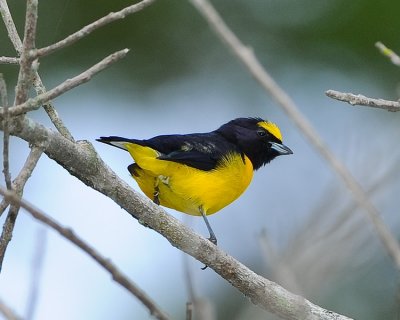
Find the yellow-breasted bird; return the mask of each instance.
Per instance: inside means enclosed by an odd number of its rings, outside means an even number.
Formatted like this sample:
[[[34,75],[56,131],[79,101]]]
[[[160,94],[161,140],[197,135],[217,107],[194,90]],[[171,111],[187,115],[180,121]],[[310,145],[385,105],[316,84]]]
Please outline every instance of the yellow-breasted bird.
[[[208,133],[203,133],[164,135],[157,136],[147,140],[129,139],[116,136],[100,137],[99,141],[120,148],[129,152],[135,162],[127,167],[129,171],[143,192],[156,203],[191,215],[203,216],[210,235],[209,240],[217,245],[217,240],[206,216],[217,212],[238,198],[250,184],[253,176],[253,171],[268,163],[276,157],[294,153],[282,143],[282,136],[279,127],[271,122],[258,118],[237,118],[223,125],[216,130]]]

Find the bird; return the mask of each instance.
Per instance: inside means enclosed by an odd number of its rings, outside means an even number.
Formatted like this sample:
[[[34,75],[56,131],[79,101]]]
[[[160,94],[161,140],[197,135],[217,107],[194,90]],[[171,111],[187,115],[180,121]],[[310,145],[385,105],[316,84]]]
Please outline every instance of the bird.
[[[131,175],[145,195],[158,205],[174,209],[187,214],[203,217],[210,236],[208,239],[217,246],[217,239],[206,216],[217,212],[237,199],[248,187],[253,177],[253,172],[259,169],[278,156],[293,154],[292,150],[282,143],[282,135],[278,126],[274,123],[258,117],[235,118],[224,124],[214,131],[202,133],[159,135],[149,139],[133,139],[116,136],[101,136],[97,141],[128,151],[135,163],[128,165],[128,170]]]

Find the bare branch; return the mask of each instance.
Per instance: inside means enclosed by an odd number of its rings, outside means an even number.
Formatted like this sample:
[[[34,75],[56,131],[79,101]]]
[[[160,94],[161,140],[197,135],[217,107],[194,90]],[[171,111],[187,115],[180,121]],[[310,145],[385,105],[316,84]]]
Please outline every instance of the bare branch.
[[[0,301],[0,314],[2,314],[4,316],[5,320],[22,320],[22,318],[17,315],[14,311],[1,300]]]
[[[9,36],[18,52],[21,56],[18,80],[16,88],[14,105],[20,104],[26,101],[28,96],[29,91],[32,85],[33,75],[33,69],[32,71],[33,61],[29,55],[29,51],[35,47],[35,43],[37,19],[38,0],[27,0],[24,34],[24,40],[20,48],[20,40],[11,16],[6,1],[1,0],[0,9],[4,22],[6,23]],[[5,221],[0,239],[0,270],[1,270],[5,255],[8,245],[11,240],[16,220],[18,215],[19,207],[11,204],[7,217]],[[3,152],[4,172],[7,188],[11,190],[11,177],[9,171],[8,155],[9,149],[9,113],[8,102],[3,103],[2,111],[6,113],[3,119],[5,125],[4,138],[4,148]]]
[[[9,169],[9,126],[8,101],[6,84],[2,74],[0,72],[0,93],[1,103],[4,111],[3,124],[3,134],[4,132],[3,139],[3,171],[6,185],[9,190],[12,188],[11,181],[11,175]]]
[[[12,188],[18,196],[22,196],[24,187],[27,181],[30,177],[39,159],[43,152],[40,147],[33,146],[23,167],[18,175],[14,180],[12,184]],[[8,206],[8,202],[4,198],[0,205],[0,217],[2,214]]]
[[[32,57],[39,57],[47,55],[52,53],[57,50],[65,47],[72,44],[77,41],[88,35],[97,29],[105,25],[110,23],[124,18],[129,15],[137,12],[152,4],[156,0],[142,0],[142,1],[133,5],[127,7],[117,12],[112,12],[107,15],[84,27],[78,31],[70,35],[66,38],[56,43],[46,47],[32,51]]]
[[[72,141],[74,141],[74,139],[72,135],[59,116],[56,110],[53,106],[51,102],[49,101],[43,105],[43,107],[52,122],[56,128],[63,136]],[[46,93],[46,89],[42,83],[41,79],[38,73],[36,71],[36,74],[34,78],[34,84],[36,91],[38,95]]]
[[[32,269],[30,277],[31,280],[29,293],[27,310],[25,316],[26,320],[33,320],[36,309],[37,302],[39,294],[41,278],[43,271],[43,264],[46,251],[47,237],[47,231],[42,225],[37,231],[37,233],[34,254],[32,261]],[[16,193],[17,198],[22,199]]]
[[[337,175],[351,192],[354,199],[358,204],[369,219],[386,250],[393,260],[398,270],[400,270],[400,245],[383,222],[377,209],[372,203],[361,186],[355,179],[347,168],[331,151],[308,120],[301,112],[299,108],[283,89],[279,86],[263,67],[254,54],[252,50],[243,45],[233,32],[230,30],[209,1],[205,0],[189,0],[207,21],[212,29],[234,54],[250,73],[260,84],[276,101],[282,109],[300,130],[314,147],[323,157]]]
[[[18,34],[14,23],[7,4],[6,0],[0,0],[0,11],[2,15],[3,20],[7,28],[8,34],[13,44],[16,51],[20,56],[22,53],[22,42]],[[62,134],[67,138],[72,141],[74,141],[73,137],[60,118],[51,103],[49,103],[44,105],[44,108],[48,115],[51,120],[57,129]],[[40,79],[39,75],[35,69],[34,72],[34,85],[35,89],[38,94],[44,93],[46,90]]]
[[[19,58],[14,57],[10,57],[2,56],[0,58],[0,64],[19,64]]]
[[[11,241],[14,228],[16,221],[17,215],[18,217],[19,206],[13,205],[11,205],[8,212],[6,219],[3,225],[3,228],[2,233],[0,237],[0,272],[1,272],[4,259],[7,248],[10,241]]]
[[[324,93],[329,97],[341,101],[347,102],[351,105],[357,105],[366,106],[383,109],[388,111],[395,112],[400,111],[400,101],[393,101],[381,99],[369,98],[360,94],[356,95],[351,93],[345,93],[333,90],[329,90]]]
[[[113,279],[135,296],[147,307],[151,315],[160,320],[169,320],[168,316],[152,301],[150,297],[135,284],[131,281],[108,259],[104,257],[74,233],[72,229],[61,226],[60,224],[27,202],[21,199],[18,195],[13,192],[8,191],[0,187],[0,194],[4,196],[6,200],[14,204],[23,208],[35,218],[56,231],[62,236],[77,246],[90,256],[106,270],[110,273]]]
[[[19,55],[23,54],[22,53],[22,42],[18,34],[16,27],[14,23],[8,7],[7,1],[5,0],[0,0],[0,12],[8,33],[8,35],[14,47]]]
[[[40,108],[41,105],[78,86],[89,81],[93,76],[106,68],[117,61],[124,57],[130,51],[127,49],[123,49],[112,54],[108,56],[98,63],[79,75],[65,81],[56,87],[35,97],[30,99],[23,103],[9,109],[10,116],[14,116],[22,114]],[[3,108],[0,112],[0,117],[4,117],[4,111]]]
[[[297,295],[291,293],[275,283],[268,280],[255,273],[203,237],[197,234],[173,217],[169,215],[161,208],[148,199],[140,195],[131,188],[112,171],[102,160],[95,151],[92,145],[86,141],[80,141],[73,143],[58,133],[48,129],[27,116],[19,120],[13,119],[10,125],[10,133],[19,137],[34,145],[39,144],[44,146],[44,151],[49,158],[53,159],[62,166],[70,173],[92,188],[102,193],[113,200],[141,223],[149,227],[162,235],[174,246],[192,256],[215,271],[245,295],[255,304],[286,319],[311,319],[311,318],[327,320],[344,320],[349,318],[324,309]]]
[[[20,63],[20,67],[16,89],[15,100],[14,105],[20,104],[26,101],[28,96],[29,91],[32,85],[33,77],[33,73],[32,66],[34,59],[30,58],[29,51],[35,47],[35,40],[36,34],[37,18],[38,0],[27,0],[24,37],[21,56]]]
[[[389,58],[394,65],[399,66],[400,66],[400,57],[392,50],[388,48],[381,42],[376,42],[375,45],[383,55]]]

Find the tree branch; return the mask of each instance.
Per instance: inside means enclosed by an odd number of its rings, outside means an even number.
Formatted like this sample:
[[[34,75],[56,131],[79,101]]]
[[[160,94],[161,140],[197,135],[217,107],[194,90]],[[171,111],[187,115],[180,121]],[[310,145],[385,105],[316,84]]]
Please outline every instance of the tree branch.
[[[394,65],[399,66],[400,66],[400,57],[392,50],[386,47],[383,43],[378,41],[378,42],[375,43],[375,45],[379,50],[382,54],[389,58]]]
[[[35,50],[31,52],[32,57],[41,57],[52,53],[69,45],[70,45],[88,35],[97,29],[117,20],[123,19],[129,15],[137,12],[152,4],[156,0],[142,0],[141,2],[134,4],[123,9],[117,12],[112,12],[105,16],[97,20],[92,23],[87,25],[81,29],[62,40],[56,43],[40,49]]]
[[[324,93],[329,97],[341,101],[346,102],[353,106],[356,105],[366,106],[370,107],[383,109],[388,111],[395,112],[400,111],[400,101],[393,101],[381,99],[369,98],[360,94],[356,95],[351,93],[345,93],[333,90],[328,90]]]
[[[106,68],[117,61],[126,56],[130,49],[123,49],[112,54],[108,56],[101,61],[84,72],[73,78],[68,79],[56,87],[37,96],[28,100],[21,104],[13,107],[9,109],[10,116],[15,116],[23,114],[27,112],[32,111],[38,109],[41,105],[46,103],[64,93],[80,85],[89,81],[92,77]],[[4,111],[2,108],[0,111],[0,117],[4,115]]]
[[[288,95],[265,70],[254,54],[252,50],[243,45],[233,32],[230,30],[209,1],[205,0],[189,0],[209,24],[211,28],[221,40],[233,53],[249,72],[259,83],[275,100],[283,110],[325,160],[350,191],[354,199],[363,210],[366,215],[374,227],[375,231],[389,255],[393,260],[398,270],[400,270],[400,245],[383,222],[377,209],[371,202],[361,186],[355,179],[347,168],[331,151],[313,127],[294,102]]]
[[[25,117],[21,119],[14,119],[10,125],[10,133],[19,137],[34,145],[43,145],[46,155],[57,162],[69,172],[90,187],[102,193],[113,200],[141,223],[149,227],[162,235],[174,246],[192,256],[214,270],[235,287],[248,297],[253,303],[281,316],[286,319],[303,319],[344,320],[350,318],[333,313],[313,304],[309,301],[299,296],[293,294],[276,284],[258,275],[239,262],[206,239],[195,233],[148,199],[135,192],[108,167],[97,154],[90,143],[86,141],[80,141],[73,143],[58,133],[47,129],[33,120]]]
[[[0,314],[2,314],[5,318],[7,320],[22,320],[22,318],[20,317],[9,307],[1,300],[0,301]]]
[[[16,89],[15,100],[14,105],[20,104],[26,101],[28,96],[29,91],[32,85],[33,77],[33,72],[32,67],[34,59],[30,58],[29,51],[35,47],[35,40],[36,34],[37,18],[38,0],[27,0],[25,24],[24,38],[22,46],[22,51],[20,61],[20,67]]]
[[[135,296],[146,306],[154,317],[161,320],[167,320],[169,319],[161,309],[152,301],[148,295],[126,277],[110,260],[104,257],[74,233],[72,229],[64,227],[54,220],[19,197],[18,195],[11,191],[6,190],[0,187],[0,194],[4,196],[5,199],[15,205],[23,208],[35,218],[56,231],[62,236],[77,246],[90,256],[106,270],[110,273],[113,279]]]
[[[3,171],[7,188],[8,189],[12,189],[11,180],[11,175],[9,169],[9,124],[8,101],[6,84],[2,74],[0,72],[0,100],[4,111],[3,124]]]
[[[8,245],[12,238],[14,228],[18,214],[19,208],[19,206],[13,205],[11,205],[8,212],[6,219],[3,225],[3,229],[0,238],[0,274],[1,272],[3,263],[5,255]]]
[[[19,58],[14,57],[10,57],[2,56],[0,58],[0,64],[19,64]]]
[[[23,193],[23,190],[27,181],[30,177],[37,163],[43,152],[41,148],[33,146],[23,167],[18,175],[12,183],[12,188],[16,194],[17,194],[21,197]],[[0,205],[0,217],[9,205],[9,204],[4,198]]]
[[[7,30],[7,33],[14,47],[18,54],[19,55],[23,54],[22,53],[22,42],[19,36],[15,25],[8,7],[7,1],[5,0],[0,0],[0,12],[5,25]]]
[[[2,17],[7,29],[8,35],[15,49],[20,56],[22,53],[22,42],[18,34],[7,4],[6,0],[0,0],[0,10]],[[48,103],[43,106],[49,117],[57,129],[62,134],[67,138],[72,141],[74,141],[73,137],[60,118],[51,103]],[[35,91],[39,94],[44,93],[46,90],[43,84],[37,71],[35,69],[33,75]]]

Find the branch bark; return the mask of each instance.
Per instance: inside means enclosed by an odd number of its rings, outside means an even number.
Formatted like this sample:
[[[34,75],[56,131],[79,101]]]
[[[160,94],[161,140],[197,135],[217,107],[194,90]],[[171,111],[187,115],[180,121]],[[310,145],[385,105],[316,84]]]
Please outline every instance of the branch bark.
[[[19,58],[13,57],[1,56],[0,59],[0,64],[19,64]]]
[[[345,93],[333,90],[328,90],[324,93],[329,97],[341,101],[346,102],[353,106],[356,105],[365,106],[382,109],[389,111],[394,112],[400,111],[400,101],[393,101],[381,99],[369,98],[360,94],[356,95],[351,93]]]
[[[266,279],[255,273],[216,246],[206,239],[197,234],[148,199],[135,192],[108,167],[97,154],[91,144],[86,141],[71,142],[60,134],[48,129],[31,119],[26,117],[13,120],[10,124],[10,133],[17,136],[34,145],[40,145],[48,157],[56,161],[70,173],[90,187],[102,193],[114,201],[142,224],[149,227],[162,235],[174,246],[192,256],[206,265],[213,270],[248,297],[255,304],[286,319],[303,319],[344,320],[349,318],[324,309],[297,295],[291,293],[277,284]]]

